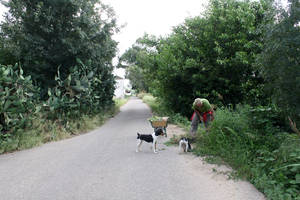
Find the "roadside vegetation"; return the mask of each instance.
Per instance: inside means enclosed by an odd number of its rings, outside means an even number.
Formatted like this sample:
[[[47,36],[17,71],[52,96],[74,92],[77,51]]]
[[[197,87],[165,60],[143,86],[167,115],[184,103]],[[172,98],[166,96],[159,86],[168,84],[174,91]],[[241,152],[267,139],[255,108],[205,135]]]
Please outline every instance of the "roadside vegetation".
[[[6,14],[5,19],[0,25],[0,153],[9,152],[28,148],[48,142],[68,138],[86,132],[99,126],[118,111],[119,106],[125,101],[113,100],[115,80],[113,74],[112,58],[116,56],[117,42],[112,39],[112,35],[118,32],[114,11],[109,7],[93,0],[78,1],[73,0],[59,1],[48,0],[36,1],[29,1],[15,0],[13,1],[2,2],[9,10]]]
[[[169,116],[172,123],[178,124],[185,129],[188,135],[190,127],[190,118],[193,112],[191,106],[195,98],[199,97],[208,99],[213,105],[215,109],[215,119],[207,133],[202,127],[198,132],[193,151],[196,155],[203,156],[210,162],[220,163],[230,165],[233,169],[231,176],[246,179],[252,183],[270,199],[275,200],[291,200],[300,199],[300,78],[299,50],[300,40],[300,3],[296,0],[290,0],[287,9],[283,9],[273,1],[266,0],[258,1],[211,0],[206,12],[200,16],[186,19],[184,23],[174,27],[172,33],[165,37],[157,37],[146,34],[137,40],[120,58],[120,66],[125,67],[134,88],[140,92],[145,91],[139,95],[151,108],[155,115],[162,116]],[[178,144],[178,138],[171,138],[170,143]]]

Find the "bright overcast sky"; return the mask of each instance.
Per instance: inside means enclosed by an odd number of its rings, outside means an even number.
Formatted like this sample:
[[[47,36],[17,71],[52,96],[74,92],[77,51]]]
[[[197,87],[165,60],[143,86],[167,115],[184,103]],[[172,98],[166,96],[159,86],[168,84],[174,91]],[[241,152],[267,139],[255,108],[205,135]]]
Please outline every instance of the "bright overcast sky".
[[[145,33],[152,34],[158,36],[164,36],[172,31],[172,27],[178,25],[183,22],[185,18],[193,16],[199,15],[203,12],[205,3],[206,5],[209,0],[125,0],[103,0],[104,3],[109,5],[113,7],[115,11],[118,18],[119,25],[126,24],[126,26],[120,30],[122,31],[114,38],[119,42],[119,49],[121,54],[134,43],[138,37],[142,37]]]

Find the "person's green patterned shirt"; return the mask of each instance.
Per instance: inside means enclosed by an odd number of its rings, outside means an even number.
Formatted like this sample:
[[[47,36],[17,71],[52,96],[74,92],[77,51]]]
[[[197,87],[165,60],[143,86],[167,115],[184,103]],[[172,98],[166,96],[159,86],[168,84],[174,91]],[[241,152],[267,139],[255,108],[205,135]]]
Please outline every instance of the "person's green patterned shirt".
[[[195,99],[195,100],[192,107],[194,111],[195,110],[196,110],[200,112],[200,113],[204,113],[209,111],[212,110],[212,107],[208,100],[203,98],[199,98]],[[196,105],[199,100],[200,102],[201,100],[202,104],[201,108],[197,107]]]

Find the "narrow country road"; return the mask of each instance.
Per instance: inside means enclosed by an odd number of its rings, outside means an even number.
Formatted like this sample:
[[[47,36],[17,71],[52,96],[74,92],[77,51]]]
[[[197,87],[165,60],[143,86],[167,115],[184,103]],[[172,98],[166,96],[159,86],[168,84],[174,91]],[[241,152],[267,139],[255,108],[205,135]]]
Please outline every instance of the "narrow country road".
[[[51,143],[32,149],[0,156],[0,200],[7,200],[261,200],[265,198],[248,182],[227,180],[225,175],[212,172],[210,165],[204,163],[198,158],[191,155],[179,154],[177,147],[167,147],[163,145],[164,139],[158,144],[161,150],[157,155],[152,152],[149,144],[142,144],[142,152],[136,153],[136,132],[145,133],[151,133],[153,129],[147,119],[151,116],[150,109],[140,99],[133,98],[121,108],[121,112],[100,128],[89,133],[65,140]]]

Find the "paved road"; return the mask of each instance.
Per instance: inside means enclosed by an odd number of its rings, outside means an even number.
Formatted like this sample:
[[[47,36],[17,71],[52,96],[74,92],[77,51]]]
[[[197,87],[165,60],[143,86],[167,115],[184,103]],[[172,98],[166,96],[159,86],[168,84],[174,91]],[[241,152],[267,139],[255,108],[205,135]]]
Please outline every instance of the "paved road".
[[[87,134],[62,141],[49,143],[37,148],[0,156],[0,200],[109,200],[217,200],[255,200],[264,199],[262,195],[254,189],[254,187],[246,182],[236,182],[227,180],[224,175],[213,173],[210,166],[201,162],[199,158],[188,155],[179,154],[177,148],[163,146],[163,140],[160,145],[161,151],[155,155],[150,149],[150,145],[142,145],[142,152],[135,153],[136,137],[136,132],[151,133],[153,130],[146,118],[151,116],[149,108],[138,99],[132,98],[126,105],[121,108],[121,112],[100,128]]]

